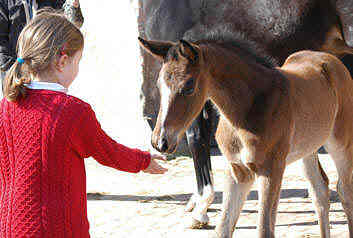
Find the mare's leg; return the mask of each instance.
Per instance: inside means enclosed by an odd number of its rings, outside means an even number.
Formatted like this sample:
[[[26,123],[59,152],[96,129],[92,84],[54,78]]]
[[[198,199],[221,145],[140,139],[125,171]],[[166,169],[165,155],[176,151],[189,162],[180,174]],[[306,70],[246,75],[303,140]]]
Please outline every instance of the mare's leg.
[[[328,151],[331,155],[335,163],[337,170],[339,178],[337,184],[337,191],[339,195],[343,207],[347,217],[349,230],[349,237],[353,238],[353,183],[352,179],[353,163],[353,144],[348,147],[344,148],[345,147],[337,148],[338,147],[333,148],[329,146],[327,146]]]
[[[225,182],[223,196],[223,202],[222,213],[219,221],[216,228],[216,232],[212,237],[223,238],[231,238],[244,203],[255,179],[254,173],[252,172],[242,164],[240,163],[235,164],[227,163],[227,167],[225,173]]]
[[[269,238],[274,237],[275,233],[274,229],[276,220],[277,210],[280,194],[281,184],[286,163],[285,158],[275,157],[269,161],[265,166],[257,171],[258,179],[259,201],[259,216],[258,231],[259,237],[264,238]]]
[[[212,172],[210,156],[210,142],[212,131],[212,126],[211,122],[212,114],[212,105],[208,102],[207,102],[202,112],[187,131],[186,133],[189,146],[193,158],[196,177],[197,185],[197,192],[192,196],[185,209],[187,211],[193,210],[191,228],[200,228],[208,223],[209,219],[207,215],[207,210],[213,201],[214,197],[214,193]]]
[[[326,238],[330,237],[329,222],[329,190],[328,185],[329,181],[319,162],[317,152],[302,159],[304,174],[309,181],[311,194],[313,195],[313,201],[315,206],[315,210],[318,217],[320,228],[321,233],[321,237]]]

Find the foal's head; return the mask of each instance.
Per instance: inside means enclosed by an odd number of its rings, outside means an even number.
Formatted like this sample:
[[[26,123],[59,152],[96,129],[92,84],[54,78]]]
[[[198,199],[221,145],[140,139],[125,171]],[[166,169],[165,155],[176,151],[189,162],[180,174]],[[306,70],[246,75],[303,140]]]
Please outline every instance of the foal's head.
[[[203,58],[199,46],[182,40],[177,43],[165,42],[149,41],[139,38],[141,47],[152,55],[162,63],[162,65],[157,83],[161,97],[160,107],[156,125],[152,137],[152,144],[158,151],[163,152],[172,153],[176,148],[178,140],[182,137],[185,131],[200,112],[207,98],[207,81],[203,70]]]

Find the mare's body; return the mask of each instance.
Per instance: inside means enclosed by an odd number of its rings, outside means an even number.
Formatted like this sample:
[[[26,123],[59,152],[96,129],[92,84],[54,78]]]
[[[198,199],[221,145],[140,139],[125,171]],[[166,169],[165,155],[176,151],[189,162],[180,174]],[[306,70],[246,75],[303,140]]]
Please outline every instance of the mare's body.
[[[353,46],[353,34],[349,30],[353,22],[353,6],[350,0],[297,0],[293,1],[283,0],[257,0],[253,1],[233,0],[148,0],[139,2],[139,33],[141,37],[151,40],[175,41],[183,38],[191,41],[210,40],[218,42],[235,41],[239,42],[255,55],[265,57],[269,64],[280,66],[290,54],[303,49],[323,50],[339,55],[349,52],[345,43]],[[211,175],[210,150],[210,143],[212,136],[212,127],[215,123],[216,117],[212,107],[207,103],[203,113],[198,117],[186,132],[190,150],[194,160],[198,190],[188,204],[187,210],[191,210],[196,205],[193,216],[197,220],[196,225],[207,223],[208,219],[206,211],[213,199],[214,194]],[[156,122],[160,100],[159,92],[156,86],[156,80],[162,65],[146,52],[142,51],[143,61],[143,73],[142,98],[144,106],[144,114],[153,129]],[[340,30],[343,25],[343,34]],[[316,169],[321,171],[316,164]]]

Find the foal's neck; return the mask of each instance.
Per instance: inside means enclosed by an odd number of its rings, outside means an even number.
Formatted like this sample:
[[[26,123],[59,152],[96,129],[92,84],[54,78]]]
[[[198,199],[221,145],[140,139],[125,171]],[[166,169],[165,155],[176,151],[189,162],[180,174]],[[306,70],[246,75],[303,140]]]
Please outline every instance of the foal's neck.
[[[248,113],[255,103],[262,103],[261,100],[266,100],[268,96],[272,94],[273,90],[284,83],[282,78],[276,69],[265,66],[257,61],[252,55],[247,52],[236,47],[231,47],[215,44],[209,44],[205,45],[201,45],[205,64],[207,69],[208,77],[210,77],[208,94],[210,99],[215,103],[225,117],[235,126],[243,126]],[[262,102],[264,107],[266,106],[266,102]]]

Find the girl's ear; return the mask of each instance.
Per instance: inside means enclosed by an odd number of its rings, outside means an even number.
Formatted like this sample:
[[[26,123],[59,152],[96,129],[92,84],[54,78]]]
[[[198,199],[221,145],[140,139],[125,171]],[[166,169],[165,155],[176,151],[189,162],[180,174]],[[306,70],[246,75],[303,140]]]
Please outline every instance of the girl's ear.
[[[55,67],[59,72],[63,72],[64,69],[67,64],[68,64],[69,60],[69,59],[68,55],[64,54],[65,55],[60,55],[59,59],[55,62]]]

